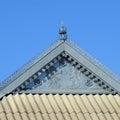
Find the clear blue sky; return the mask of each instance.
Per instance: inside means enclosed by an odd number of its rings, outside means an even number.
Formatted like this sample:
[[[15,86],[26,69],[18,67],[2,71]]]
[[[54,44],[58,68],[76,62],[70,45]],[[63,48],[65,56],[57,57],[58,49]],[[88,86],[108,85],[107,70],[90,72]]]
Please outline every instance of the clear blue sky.
[[[52,42],[58,39],[58,29],[62,20],[65,24],[68,30],[68,37],[86,51],[117,74],[120,75],[120,0],[1,0],[0,3],[0,80],[2,80],[11,74],[34,56],[45,48],[49,46]]]

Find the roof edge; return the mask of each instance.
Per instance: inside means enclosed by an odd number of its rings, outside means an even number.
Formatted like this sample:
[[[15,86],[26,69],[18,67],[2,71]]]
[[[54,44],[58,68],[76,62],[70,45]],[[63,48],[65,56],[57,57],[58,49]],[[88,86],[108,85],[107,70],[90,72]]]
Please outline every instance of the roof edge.
[[[6,86],[12,82],[21,75],[32,66],[35,64],[41,59],[48,54],[48,53],[61,44],[65,42],[66,41],[61,40],[57,39],[59,40],[54,41],[50,46],[43,50],[35,56],[29,61],[17,70],[12,74],[5,79],[1,81],[3,82],[0,83],[0,90],[1,90]]]

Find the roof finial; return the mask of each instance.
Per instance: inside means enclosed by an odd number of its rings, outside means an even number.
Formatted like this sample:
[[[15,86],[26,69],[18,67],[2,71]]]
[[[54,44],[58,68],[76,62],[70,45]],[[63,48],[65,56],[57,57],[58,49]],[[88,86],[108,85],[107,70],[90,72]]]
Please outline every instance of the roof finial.
[[[63,41],[67,40],[67,31],[65,27],[64,26],[64,22],[62,20],[61,25],[61,27],[59,29],[59,39],[61,40],[65,40]]]
[[[61,21],[61,26],[64,26],[64,21]]]

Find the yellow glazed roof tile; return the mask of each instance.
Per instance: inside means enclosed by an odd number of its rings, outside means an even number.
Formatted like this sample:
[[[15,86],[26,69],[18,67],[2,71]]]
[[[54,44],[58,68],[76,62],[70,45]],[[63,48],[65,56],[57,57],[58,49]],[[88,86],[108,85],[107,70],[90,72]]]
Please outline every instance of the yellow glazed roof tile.
[[[85,119],[86,120],[92,120],[89,113],[85,113],[84,115]]]
[[[60,112],[56,114],[58,120],[64,120],[63,114]]]
[[[67,110],[62,100],[60,95],[56,94],[58,95],[55,95],[55,99],[62,113],[68,112],[67,111]]]
[[[8,104],[9,104],[11,109],[12,109],[13,113],[19,112],[19,111],[14,100],[14,97],[11,95],[10,94],[7,98]]]
[[[85,120],[84,114],[80,112],[80,113],[77,114],[78,119],[81,120]]]
[[[109,112],[108,111],[108,110],[105,105],[100,95],[95,95],[94,97],[97,102],[97,103],[99,106],[99,107],[103,113]]]
[[[7,120],[6,114],[3,112],[1,113],[0,114],[0,120]]]
[[[15,113],[14,116],[15,120],[22,120],[21,114],[17,113]]]
[[[63,113],[63,115],[65,119],[66,120],[72,120],[69,113],[65,112],[67,113]]]
[[[81,111],[77,103],[74,98],[74,95],[68,95],[68,98],[70,102],[72,107],[76,113],[82,112]]]
[[[43,113],[42,116],[43,116],[43,120],[50,120],[49,115],[48,117],[48,113]]]
[[[120,112],[118,115],[119,119],[120,117]]]
[[[96,113],[95,112],[90,114],[92,119],[93,120],[99,120],[99,119]]]
[[[67,95],[63,94],[65,95],[61,95],[63,101],[69,113],[72,113],[74,111],[68,99]]]
[[[7,119],[10,120],[15,120],[14,115],[15,114],[9,113],[7,115]]]
[[[50,94],[49,96],[48,94],[48,99],[51,105],[54,110],[55,114],[56,113],[60,112],[60,110],[55,100],[54,95]]]
[[[17,93],[14,97],[14,101],[15,101],[17,108],[18,106],[19,112],[21,112],[22,113],[26,111],[21,99],[20,100],[20,95],[18,94]]]
[[[23,113],[21,113],[22,119],[23,120],[29,120],[28,114],[25,112]]]
[[[4,111],[4,109],[1,103],[0,104],[0,113],[3,113]]]
[[[112,96],[114,97],[116,101],[118,106],[120,107],[120,101],[119,103],[120,99],[120,96],[118,95],[114,95],[116,96]]]
[[[109,100],[112,106],[117,113],[120,113],[120,109],[118,104],[117,104],[115,99],[112,95],[108,95],[107,97]]]
[[[5,111],[5,113],[10,113],[11,111],[10,107],[6,98],[5,96],[1,102],[3,107]]]
[[[35,96],[34,94],[34,98],[38,107],[39,107],[41,113],[46,113],[47,112],[45,107],[41,99],[40,95],[36,94]]]
[[[99,120],[106,120],[106,119],[103,113],[100,113],[98,114]]]
[[[42,113],[37,112],[36,114],[35,112],[36,119],[39,120],[43,120],[43,118],[41,114]]]
[[[109,100],[106,95],[101,95],[102,100],[106,106],[108,111],[111,113],[114,113],[115,112],[114,109],[111,104]]]
[[[71,95],[61,94],[63,95],[57,94],[56,95],[48,94],[49,95],[44,94],[40,95],[36,94],[35,95],[31,94],[18,94],[14,95],[9,95],[4,97],[0,102],[0,120],[120,120],[120,96],[118,95]]]
[[[29,115],[30,120],[36,120],[36,117],[34,113],[33,112],[29,112],[31,113],[28,113],[28,117]]]
[[[53,120],[57,120],[56,114],[53,112],[49,114],[50,119]]]
[[[101,110],[94,97],[94,95],[88,95],[88,98],[90,102],[96,113],[100,113],[101,111]]]
[[[112,113],[111,115],[113,119],[114,120],[120,120],[120,118],[117,117],[119,116],[115,113]]]
[[[35,99],[34,101],[34,96],[31,94],[30,94],[26,97],[30,98],[28,99],[30,104],[32,108],[35,113],[40,111],[37,105]]]
[[[105,116],[107,120],[113,120],[110,113],[105,113]]]
[[[27,97],[27,95],[23,94],[21,95],[20,96],[22,101],[24,105],[27,112],[29,113],[33,111]]]
[[[41,98],[44,105],[48,113],[52,113],[53,111],[53,110],[49,102],[47,96],[48,98],[48,96],[44,94],[40,96],[42,97]]]
[[[82,112],[84,113],[88,112],[84,104],[81,99],[81,96],[77,95],[75,95],[75,99],[79,107],[80,107]]]
[[[93,107],[91,105],[87,96],[85,95],[81,95],[81,98],[83,102],[86,107],[88,112],[91,113],[95,112],[94,111]]]
[[[78,120],[78,118],[76,114],[77,113],[72,112],[70,115],[72,119],[73,120]]]

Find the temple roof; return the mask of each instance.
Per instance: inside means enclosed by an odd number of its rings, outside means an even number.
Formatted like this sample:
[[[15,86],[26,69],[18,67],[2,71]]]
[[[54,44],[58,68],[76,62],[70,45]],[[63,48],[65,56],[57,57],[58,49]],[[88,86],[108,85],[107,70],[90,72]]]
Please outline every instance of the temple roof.
[[[55,41],[52,45],[41,53],[40,53],[27,63],[20,68],[7,78],[0,84],[0,119],[5,120],[120,120],[120,79],[112,72],[98,61],[72,42],[67,38],[67,32],[65,27],[62,27],[59,31],[60,37],[59,35],[59,40]]]

